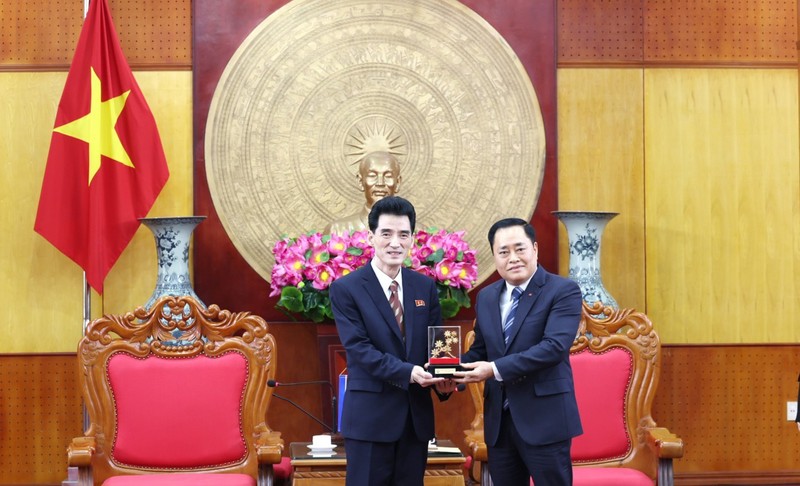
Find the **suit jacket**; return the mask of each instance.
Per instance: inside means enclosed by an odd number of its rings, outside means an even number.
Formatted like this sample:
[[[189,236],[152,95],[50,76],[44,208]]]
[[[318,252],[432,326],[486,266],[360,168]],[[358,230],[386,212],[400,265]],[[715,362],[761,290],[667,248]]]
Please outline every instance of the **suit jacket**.
[[[441,324],[441,315],[435,282],[430,278],[408,269],[402,268],[405,341],[402,336],[388,301],[371,265],[365,265],[357,270],[335,281],[330,288],[330,297],[338,333],[346,352],[348,377],[342,413],[342,433],[344,437],[363,441],[390,442],[399,440],[409,411],[419,440],[430,440],[434,435],[434,415],[430,389],[409,382],[413,366],[427,363],[427,327]]]
[[[542,445],[569,439],[582,433],[569,357],[569,351],[579,327],[582,299],[580,289],[575,282],[547,272],[539,266],[520,299],[508,347],[504,342],[499,301],[506,284],[503,279],[482,289],[477,298],[476,309],[475,340],[469,351],[461,358],[463,362],[493,361],[503,381],[488,379],[484,386],[484,430],[486,443],[492,447],[498,439],[504,393],[509,402],[509,409],[516,427],[525,442],[532,445]]]

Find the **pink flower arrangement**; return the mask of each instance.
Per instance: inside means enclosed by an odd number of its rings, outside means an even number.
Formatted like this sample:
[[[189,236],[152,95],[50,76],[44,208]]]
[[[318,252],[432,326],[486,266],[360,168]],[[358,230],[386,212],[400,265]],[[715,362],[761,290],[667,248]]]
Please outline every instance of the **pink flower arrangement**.
[[[328,291],[330,284],[337,279],[368,263],[375,252],[367,240],[368,231],[364,230],[345,235],[315,233],[294,238],[286,237],[276,242],[273,249],[275,260],[272,272],[270,297],[281,295],[276,307],[289,313],[300,314],[316,323],[333,318]],[[454,317],[462,307],[471,307],[467,292],[474,286],[477,279],[477,263],[474,252],[463,238],[464,231],[452,232],[432,229],[418,232],[404,264],[413,270],[431,277],[436,281],[443,318]]]

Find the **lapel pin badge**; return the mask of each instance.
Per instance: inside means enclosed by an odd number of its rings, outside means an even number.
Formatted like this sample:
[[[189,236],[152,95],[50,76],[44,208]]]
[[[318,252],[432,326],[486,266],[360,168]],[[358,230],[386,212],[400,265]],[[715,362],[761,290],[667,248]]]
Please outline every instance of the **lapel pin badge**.
[[[415,303],[416,307],[424,307],[425,305],[425,301],[423,300],[415,300]]]

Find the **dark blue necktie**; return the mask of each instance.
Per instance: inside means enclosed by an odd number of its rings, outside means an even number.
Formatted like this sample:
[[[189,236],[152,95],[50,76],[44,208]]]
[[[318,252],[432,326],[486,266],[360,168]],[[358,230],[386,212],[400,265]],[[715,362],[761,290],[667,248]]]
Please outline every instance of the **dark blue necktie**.
[[[507,349],[510,336],[514,323],[515,315],[519,304],[519,300],[523,292],[523,289],[519,287],[515,287],[512,291],[511,302],[511,306],[503,326],[504,341]],[[505,396],[505,390],[503,390],[503,410],[507,410],[509,406],[508,400]]]
[[[519,287],[515,287],[512,292],[511,303],[511,307],[509,311],[504,324],[503,325],[503,331],[505,344],[508,345],[509,339],[514,322],[515,316],[518,306],[520,297],[524,291]]]

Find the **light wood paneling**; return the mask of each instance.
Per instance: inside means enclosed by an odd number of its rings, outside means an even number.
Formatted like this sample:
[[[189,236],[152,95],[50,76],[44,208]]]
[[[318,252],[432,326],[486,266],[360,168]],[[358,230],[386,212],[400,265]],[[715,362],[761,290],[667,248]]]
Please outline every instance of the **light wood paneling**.
[[[41,186],[57,105],[66,77],[66,73],[1,73],[0,78],[0,92],[11,93],[0,106],[0,131],[6,135],[0,145],[0,165],[3,176],[0,180],[0,224],[3,228],[4,237],[0,239],[0,274],[6,277],[0,280],[0,300],[6,312],[17,318],[13,320],[5,319],[0,326],[3,337],[0,341],[0,352],[25,352],[74,351],[81,333],[82,313],[82,270],[33,231]]]
[[[797,70],[680,70],[664,69],[645,71],[645,160],[647,299],[648,314],[659,326],[663,341],[675,343],[742,343],[797,342],[800,338],[796,317],[800,311],[800,253],[800,164],[798,160],[798,131]]]
[[[558,176],[559,210],[587,210],[620,212],[606,227],[601,245],[601,265],[605,287],[621,306],[646,311],[645,293],[643,162],[643,77],[641,69],[558,69],[559,137],[559,171]],[[567,234],[561,223],[559,229],[559,274],[568,275],[568,261]]]
[[[5,321],[3,329],[8,331],[14,326],[24,326],[25,332],[5,332],[0,344],[0,353],[31,352],[73,352],[82,332],[82,270],[33,230],[41,186],[55,114],[66,77],[66,73],[1,73],[0,92],[11,93],[0,108],[0,130],[9,135],[0,146],[0,164],[4,177],[0,178],[0,222],[7,237],[0,239],[0,273],[8,277],[0,281],[0,293],[5,309],[22,319],[21,323]],[[192,179],[191,72],[146,72],[135,75],[156,118],[172,176],[149,215],[165,216],[190,214],[192,210]],[[155,284],[156,272],[154,242],[149,230],[142,227],[106,279],[105,310],[111,312],[129,309],[146,301]],[[93,299],[94,317],[102,311],[103,303],[95,293]]]

